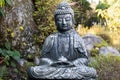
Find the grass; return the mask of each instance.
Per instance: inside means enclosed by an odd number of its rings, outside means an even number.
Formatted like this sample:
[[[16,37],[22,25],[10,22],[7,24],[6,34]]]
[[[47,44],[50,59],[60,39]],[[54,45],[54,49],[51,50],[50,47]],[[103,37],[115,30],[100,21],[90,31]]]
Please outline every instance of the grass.
[[[112,54],[108,54],[107,56],[102,55],[98,56],[95,57],[90,59],[90,61],[89,66],[94,67],[97,71],[98,76],[99,74],[98,79],[99,80],[120,80],[120,56],[113,56]]]

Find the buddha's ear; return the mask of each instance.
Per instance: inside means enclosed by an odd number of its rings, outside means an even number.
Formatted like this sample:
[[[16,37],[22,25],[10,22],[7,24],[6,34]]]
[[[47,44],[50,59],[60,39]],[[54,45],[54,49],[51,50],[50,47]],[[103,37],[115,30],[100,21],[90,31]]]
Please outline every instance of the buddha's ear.
[[[57,20],[54,18],[55,24],[57,28]]]
[[[73,16],[72,19],[74,26],[76,25],[76,22]]]
[[[56,16],[54,16],[55,26],[57,21],[56,19]]]

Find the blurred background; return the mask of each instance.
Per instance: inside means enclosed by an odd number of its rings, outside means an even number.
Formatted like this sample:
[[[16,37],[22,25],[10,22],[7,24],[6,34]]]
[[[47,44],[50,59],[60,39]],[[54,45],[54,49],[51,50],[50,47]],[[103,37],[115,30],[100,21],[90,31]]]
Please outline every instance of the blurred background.
[[[56,7],[60,2],[65,1],[69,2],[74,11],[75,15],[75,22],[76,20],[75,28],[77,32],[81,35],[86,42],[87,39],[91,39],[91,36],[98,36],[94,38],[96,38],[100,37],[102,41],[99,43],[93,42],[95,43],[91,46],[93,47],[88,50],[90,57],[90,62],[89,66],[90,66],[94,67],[97,71],[99,80],[120,80],[120,59],[119,55],[115,56],[111,55],[112,54],[107,54],[107,56],[100,56],[98,55],[102,52],[99,51],[104,48],[104,52],[107,48],[107,51],[102,53],[115,53],[119,54],[120,52],[120,5],[120,0],[0,0],[0,70],[1,68],[0,75],[0,80],[27,80],[27,71],[28,67],[36,65],[39,63],[40,52],[41,50],[46,37],[51,34],[57,31],[56,30],[56,29],[54,21],[54,12],[56,8]]]

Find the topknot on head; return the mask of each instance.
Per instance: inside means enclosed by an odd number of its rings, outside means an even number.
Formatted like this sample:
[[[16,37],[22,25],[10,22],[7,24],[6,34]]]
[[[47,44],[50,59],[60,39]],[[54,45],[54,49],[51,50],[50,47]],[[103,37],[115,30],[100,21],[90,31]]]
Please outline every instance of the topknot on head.
[[[61,14],[72,14],[70,15],[74,16],[74,12],[69,4],[70,3],[64,2],[60,2],[62,3],[58,4],[57,8],[54,13],[54,16]]]

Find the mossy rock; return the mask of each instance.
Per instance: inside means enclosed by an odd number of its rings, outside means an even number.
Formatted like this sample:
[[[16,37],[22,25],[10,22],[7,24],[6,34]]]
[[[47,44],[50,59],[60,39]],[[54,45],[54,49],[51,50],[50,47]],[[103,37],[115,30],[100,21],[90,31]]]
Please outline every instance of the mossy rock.
[[[95,47],[90,50],[90,55],[93,57],[97,56],[99,54],[99,50],[101,47],[105,47],[109,45],[108,44],[105,40],[102,40],[101,43],[97,43],[93,46]]]

